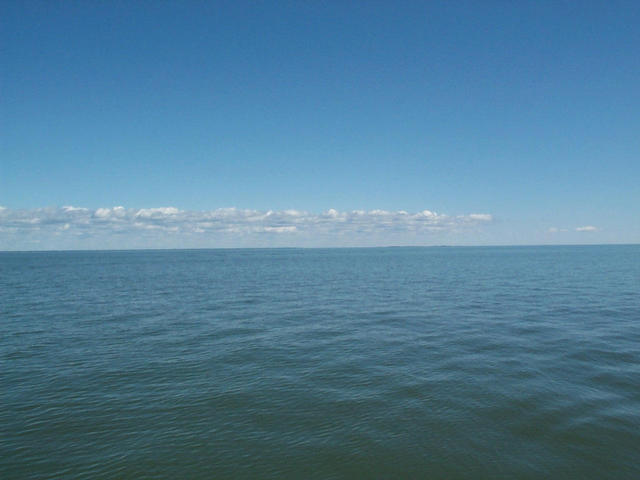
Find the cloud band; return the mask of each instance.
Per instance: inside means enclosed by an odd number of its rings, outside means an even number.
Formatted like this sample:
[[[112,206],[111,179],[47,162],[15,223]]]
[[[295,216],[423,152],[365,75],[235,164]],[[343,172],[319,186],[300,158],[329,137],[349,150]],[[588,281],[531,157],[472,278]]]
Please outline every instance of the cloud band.
[[[209,237],[214,236],[250,237],[263,236],[297,236],[346,237],[355,238],[377,235],[408,233],[425,234],[440,232],[451,232],[493,222],[491,214],[473,214],[452,216],[425,210],[414,213],[403,211],[369,210],[339,211],[332,209],[319,213],[295,210],[266,211],[231,208],[223,208],[207,211],[188,211],[172,207],[136,209],[120,207],[92,209],[66,206],[29,209],[12,209],[0,207],[0,240],[9,237],[34,237],[45,238],[55,236],[97,238],[108,236],[173,235]]]

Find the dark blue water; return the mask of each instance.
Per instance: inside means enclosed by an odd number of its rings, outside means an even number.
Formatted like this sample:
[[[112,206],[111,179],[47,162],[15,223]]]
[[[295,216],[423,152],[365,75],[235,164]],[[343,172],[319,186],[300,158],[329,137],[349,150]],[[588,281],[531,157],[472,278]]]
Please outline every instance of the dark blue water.
[[[2,478],[534,478],[640,478],[640,246],[447,248],[377,249],[0,253],[0,474]]]

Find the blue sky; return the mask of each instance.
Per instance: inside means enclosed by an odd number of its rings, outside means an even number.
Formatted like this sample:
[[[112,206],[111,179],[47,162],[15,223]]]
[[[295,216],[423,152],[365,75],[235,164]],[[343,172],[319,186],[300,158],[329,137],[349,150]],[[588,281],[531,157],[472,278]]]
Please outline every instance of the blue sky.
[[[339,2],[2,2],[0,130],[0,249],[195,246],[433,244],[640,243],[640,3],[635,1]],[[231,207],[249,224],[210,231],[197,225],[224,217]],[[128,215],[113,213],[111,228],[97,212],[123,205]],[[440,217],[423,216],[424,224],[409,226],[403,212],[414,217],[426,210]],[[153,207],[156,234],[138,222]],[[354,230],[355,212],[367,212],[369,227]],[[305,212],[304,229],[283,211]],[[336,220],[331,230],[316,230],[321,218]],[[64,207],[87,208],[85,218]],[[388,212],[384,220],[371,211]]]

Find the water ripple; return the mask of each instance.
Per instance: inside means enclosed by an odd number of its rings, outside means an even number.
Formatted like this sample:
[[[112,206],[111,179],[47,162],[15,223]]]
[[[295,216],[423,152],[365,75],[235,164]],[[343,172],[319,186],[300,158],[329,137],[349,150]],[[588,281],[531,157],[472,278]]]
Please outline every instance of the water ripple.
[[[0,471],[2,478],[524,478],[639,478],[640,407],[640,246],[608,247],[446,248],[28,253],[0,254],[0,393]]]

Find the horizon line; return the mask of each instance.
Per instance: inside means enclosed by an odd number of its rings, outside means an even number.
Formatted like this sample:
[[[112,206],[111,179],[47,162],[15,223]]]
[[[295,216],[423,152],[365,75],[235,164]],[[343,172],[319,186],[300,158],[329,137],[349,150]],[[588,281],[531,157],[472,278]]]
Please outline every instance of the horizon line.
[[[640,246],[640,242],[634,243],[612,243],[561,243],[527,244],[486,244],[470,245],[450,244],[428,245],[390,245],[368,246],[300,246],[252,247],[204,247],[182,248],[165,248],[161,247],[137,248],[93,249],[51,249],[29,250],[0,250],[0,253],[36,253],[57,252],[61,253],[68,252],[134,252],[157,251],[182,251],[227,250],[328,250],[351,249],[376,249],[425,248],[507,248],[520,247],[524,248],[529,247],[575,247],[598,246]]]

